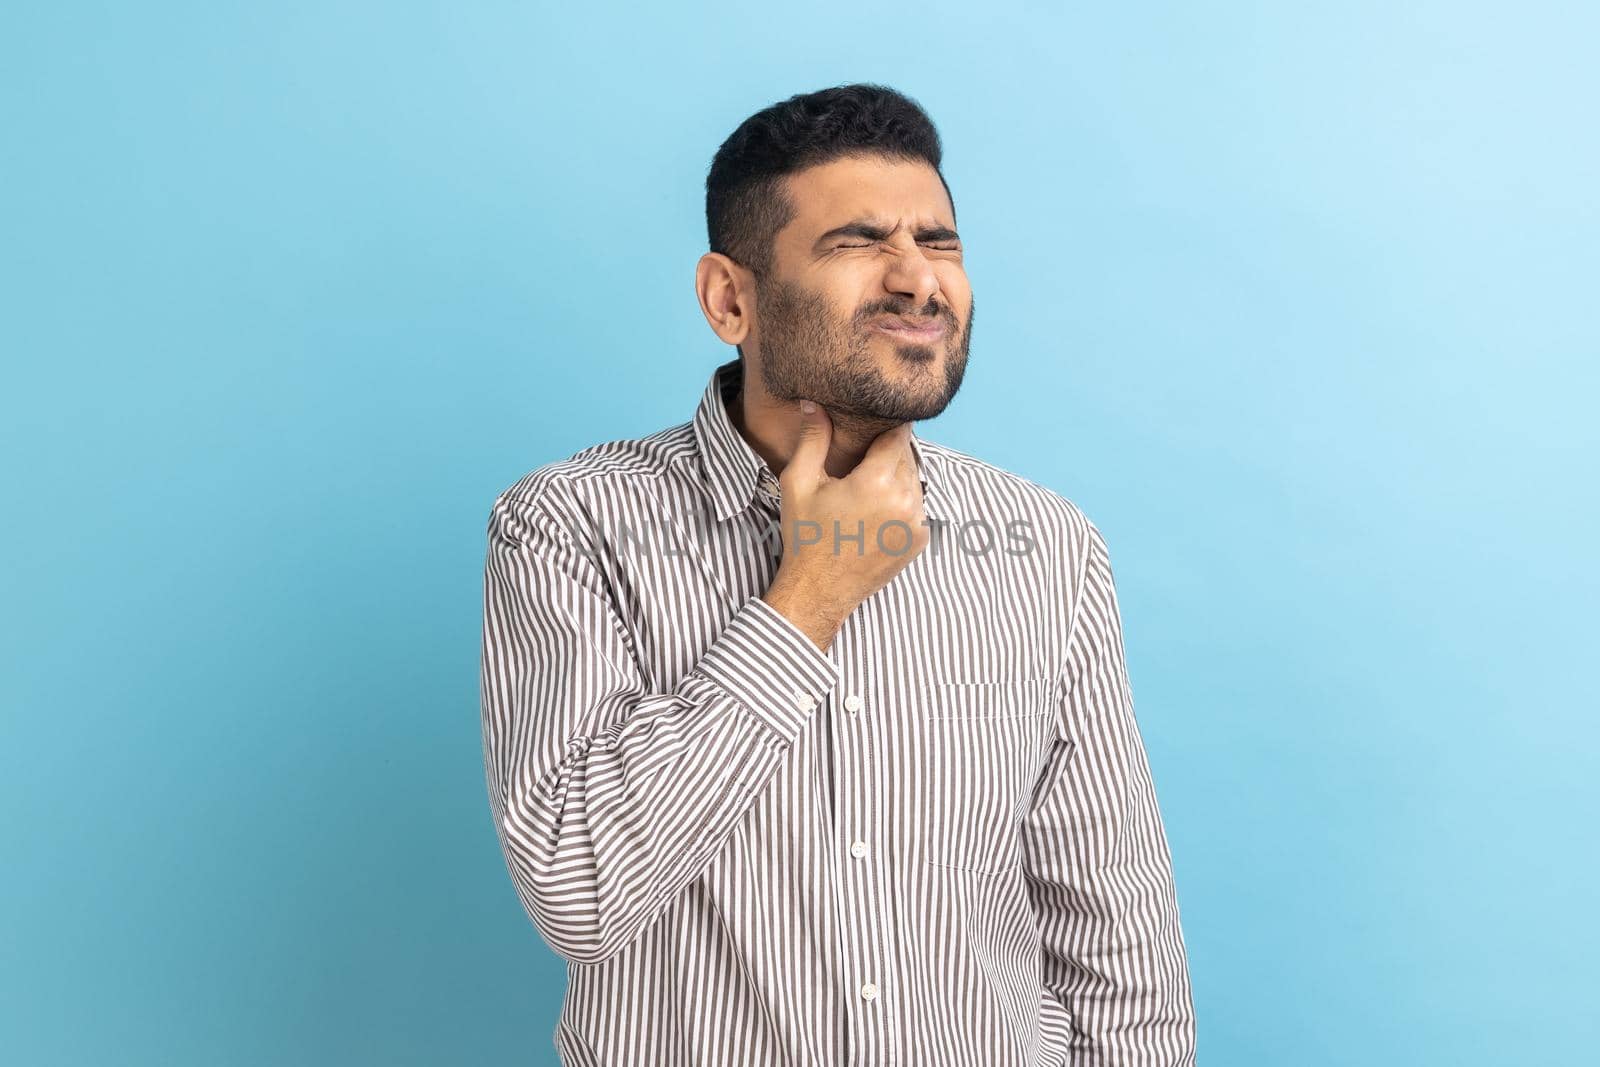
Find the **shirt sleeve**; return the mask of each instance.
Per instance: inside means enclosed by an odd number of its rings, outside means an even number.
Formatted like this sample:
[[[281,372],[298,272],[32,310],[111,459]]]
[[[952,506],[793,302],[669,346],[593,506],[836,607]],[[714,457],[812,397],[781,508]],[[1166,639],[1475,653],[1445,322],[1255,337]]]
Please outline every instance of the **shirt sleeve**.
[[[590,549],[581,550],[549,509],[509,492],[496,499],[488,523],[481,661],[481,720],[488,794],[497,833],[518,897],[541,935],[560,956],[577,964],[603,961],[635,940],[715,859],[812,715],[818,699],[839,680],[838,666],[808,636],[756,595],[741,605],[676,689],[654,692],[637,663],[636,650]]]
[[[1071,1067],[1181,1067],[1195,1063],[1195,1019],[1170,854],[1135,713],[1125,662],[1118,603],[1106,544],[1098,530],[1089,523],[1081,578],[1060,686],[1056,734],[1023,824],[1023,862],[1043,944],[1043,984],[1072,1018]]]

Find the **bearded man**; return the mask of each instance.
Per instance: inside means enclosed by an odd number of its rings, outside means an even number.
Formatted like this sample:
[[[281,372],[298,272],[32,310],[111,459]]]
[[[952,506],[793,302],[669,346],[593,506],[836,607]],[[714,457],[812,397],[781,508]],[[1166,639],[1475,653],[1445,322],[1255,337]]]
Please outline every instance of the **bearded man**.
[[[564,1065],[878,1065],[1175,1067],[1196,1062],[1194,1013],[1170,856],[1128,683],[1117,600],[1105,540],[1075,505],[1054,491],[913,432],[952,403],[968,365],[974,306],[936,128],[914,100],[880,85],[849,85],[796,96],[751,115],[717,151],[705,186],[709,249],[696,264],[696,295],[711,330],[739,354],[713,371],[691,419],[643,438],[602,443],[529,472],[496,498],[489,518],[483,627],[482,724],[490,805],[513,883],[536,929],[569,967],[555,1045]]]

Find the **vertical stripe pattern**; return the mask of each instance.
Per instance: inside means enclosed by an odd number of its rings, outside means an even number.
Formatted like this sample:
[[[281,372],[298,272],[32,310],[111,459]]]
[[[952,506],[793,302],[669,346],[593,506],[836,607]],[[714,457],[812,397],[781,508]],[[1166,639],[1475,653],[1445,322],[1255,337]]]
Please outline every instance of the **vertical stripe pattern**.
[[[496,497],[488,519],[481,674],[482,726],[489,805],[516,894],[543,939],[567,962],[568,984],[553,1042],[565,1067],[815,1065],[1178,1067],[1195,1063],[1195,1020],[1170,855],[1129,688],[1114,581],[1104,538],[1073,504],[1053,491],[913,433],[933,543],[851,614],[826,653],[761,598],[779,564],[779,484],[731,423],[724,403],[741,387],[735,360],[715,370],[691,421],[642,438],[603,443],[528,473]]]

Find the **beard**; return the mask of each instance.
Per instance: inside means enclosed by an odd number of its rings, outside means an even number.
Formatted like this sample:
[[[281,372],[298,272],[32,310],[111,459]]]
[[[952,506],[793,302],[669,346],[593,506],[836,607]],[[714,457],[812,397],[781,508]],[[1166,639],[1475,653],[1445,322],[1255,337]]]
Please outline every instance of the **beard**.
[[[975,301],[970,305],[966,323],[958,330],[954,313],[946,306],[931,304],[918,310],[905,301],[884,301],[862,306],[848,322],[837,319],[822,296],[786,282],[773,282],[757,277],[757,293],[761,330],[759,370],[768,393],[783,402],[809,398],[822,405],[836,421],[871,433],[905,422],[929,419],[941,414],[959,389],[966,369]],[[933,344],[895,342],[894,351],[899,367],[914,372],[908,377],[887,374],[874,347],[873,319],[886,314],[937,316],[947,325],[945,337]],[[942,374],[938,369],[938,347],[944,347]]]

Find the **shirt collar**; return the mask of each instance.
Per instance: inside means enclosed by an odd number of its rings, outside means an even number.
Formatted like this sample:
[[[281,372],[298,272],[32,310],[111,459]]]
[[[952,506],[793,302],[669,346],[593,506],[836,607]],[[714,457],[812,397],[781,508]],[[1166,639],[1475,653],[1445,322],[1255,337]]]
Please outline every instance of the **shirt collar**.
[[[746,509],[756,497],[763,473],[770,473],[770,469],[734,426],[727,410],[728,401],[737,396],[742,385],[743,368],[740,360],[735,359],[716,367],[703,393],[693,419],[693,430],[706,486],[713,502],[716,518],[720,522]],[[913,423],[910,446],[917,462],[923,491],[924,513],[929,520],[942,521],[945,516],[940,461],[917,435]]]

